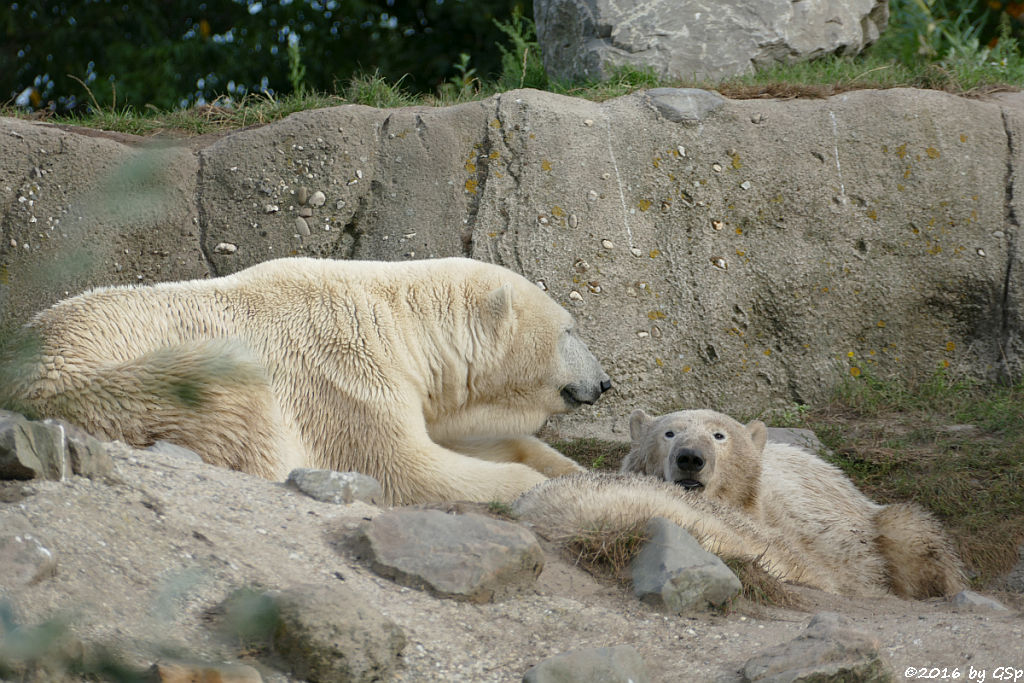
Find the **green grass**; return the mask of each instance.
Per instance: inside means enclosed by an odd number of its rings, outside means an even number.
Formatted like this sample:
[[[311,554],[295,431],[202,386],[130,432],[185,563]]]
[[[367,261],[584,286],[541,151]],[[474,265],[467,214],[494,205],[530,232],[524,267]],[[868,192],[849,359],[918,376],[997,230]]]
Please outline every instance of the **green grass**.
[[[1024,539],[1024,383],[1008,386],[975,384],[951,380],[943,371],[913,386],[865,376],[845,380],[831,403],[808,411],[804,426],[814,430],[832,453],[831,460],[843,469],[864,492],[881,503],[914,500],[936,514],[950,532],[977,583],[983,585],[1009,570],[1017,560],[1017,549]]]
[[[412,106],[444,106],[482,99],[515,87],[543,85],[548,91],[599,102],[653,87],[697,87],[715,90],[730,98],[764,98],[824,97],[854,89],[906,87],[929,88],[967,95],[1018,89],[1024,82],[1024,60],[1014,51],[1003,57],[984,51],[970,56],[934,62],[923,61],[911,65],[875,56],[827,57],[816,61],[777,66],[754,73],[717,82],[662,79],[648,69],[620,68],[605,82],[559,83],[540,78],[528,52],[508,53],[509,69],[521,53],[527,56],[525,68],[507,73],[492,81],[484,82],[475,77],[469,64],[461,63],[462,73],[431,94],[411,94],[398,82],[390,82],[376,73],[354,75],[341,91],[331,94],[306,91],[275,97],[256,93],[234,102],[226,100],[185,110],[162,111],[149,107],[114,106],[107,108],[93,107],[87,116],[49,116],[44,112],[29,114],[11,105],[0,106],[0,116],[43,118],[53,123],[76,125],[150,137],[158,133],[191,136],[271,123],[299,111],[348,104],[359,104],[381,108]]]

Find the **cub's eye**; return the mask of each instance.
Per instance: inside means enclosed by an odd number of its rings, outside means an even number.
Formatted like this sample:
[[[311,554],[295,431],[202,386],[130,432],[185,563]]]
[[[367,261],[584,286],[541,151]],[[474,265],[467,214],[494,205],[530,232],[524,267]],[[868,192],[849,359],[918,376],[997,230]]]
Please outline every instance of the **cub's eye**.
[[[673,431],[668,431],[665,433],[665,437],[668,438],[673,438],[675,435]]]
[[[713,434],[713,438],[718,441],[724,441],[726,437],[723,433],[719,432],[716,432]]]

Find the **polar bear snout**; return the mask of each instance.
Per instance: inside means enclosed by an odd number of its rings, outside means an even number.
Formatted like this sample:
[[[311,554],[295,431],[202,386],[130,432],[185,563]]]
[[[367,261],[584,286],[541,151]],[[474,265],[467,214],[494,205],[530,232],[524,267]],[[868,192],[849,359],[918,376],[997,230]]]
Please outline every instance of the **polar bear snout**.
[[[579,383],[571,383],[562,388],[561,394],[567,405],[572,408],[576,407],[582,404],[592,405],[607,391],[611,389],[611,381],[607,376],[595,384],[590,385]]]
[[[676,467],[680,470],[686,472],[699,472],[705,466],[705,461],[697,451],[687,448],[683,448],[676,452],[674,456],[676,463]]]
[[[704,484],[700,473],[704,470],[706,462],[703,456],[696,450],[686,447],[682,447],[674,450],[670,455],[668,460],[670,472],[668,480],[688,490],[703,488]]]

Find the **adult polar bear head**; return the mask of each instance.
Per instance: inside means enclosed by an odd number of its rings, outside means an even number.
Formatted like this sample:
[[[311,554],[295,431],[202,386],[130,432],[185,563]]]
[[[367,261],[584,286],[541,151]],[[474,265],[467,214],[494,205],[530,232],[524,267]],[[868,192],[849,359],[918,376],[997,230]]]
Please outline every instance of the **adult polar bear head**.
[[[299,258],[268,261],[226,277],[131,288],[100,288],[66,300],[38,314],[24,330],[31,340],[27,362],[9,363],[0,383],[0,402],[36,415],[64,417],[102,436],[142,446],[163,438],[195,450],[207,461],[279,480],[296,466],[360,471],[380,479],[389,503],[447,500],[509,500],[548,477],[578,470],[578,466],[532,436],[549,416],[597,400],[611,380],[575,332],[570,314],[527,279],[500,266],[458,258],[408,262],[335,261]]]

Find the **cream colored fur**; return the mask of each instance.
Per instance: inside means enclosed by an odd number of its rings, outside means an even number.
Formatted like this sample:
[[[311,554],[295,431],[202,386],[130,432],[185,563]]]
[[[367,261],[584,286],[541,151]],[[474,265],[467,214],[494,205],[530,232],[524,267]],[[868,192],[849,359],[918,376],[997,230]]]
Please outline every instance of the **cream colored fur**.
[[[788,546],[803,561],[826,571],[843,593],[860,594],[888,590],[905,597],[923,597],[952,594],[964,587],[961,565],[937,522],[921,508],[910,504],[883,506],[870,500],[837,468],[803,448],[766,441],[766,426],[757,420],[746,426],[723,414],[708,410],[688,410],[653,418],[638,409],[631,417],[632,449],[622,463],[622,471],[653,475],[689,489],[687,496],[703,496],[743,513]]]
[[[548,478],[581,469],[532,435],[550,415],[598,398],[611,382],[574,331],[570,314],[528,280],[502,267],[461,258],[399,263],[283,259],[263,263],[227,277],[134,288],[102,288],[61,302],[37,315],[24,331],[23,357],[9,358],[0,381],[0,402],[36,415],[65,417],[102,436],[142,446],[163,438],[193,449],[208,462],[279,480],[298,466],[360,471],[380,479],[389,503],[408,503],[445,500],[507,501]]]
[[[513,505],[513,514],[522,520],[530,523],[552,540],[565,542],[585,532],[631,529],[655,517],[663,517],[686,529],[708,550],[727,560],[732,559],[754,562],[779,579],[813,586],[833,592],[845,592],[849,587],[842,576],[836,576],[828,569],[793,551],[781,536],[735,509],[663,481],[641,475],[588,472],[549,480],[521,496]]]

